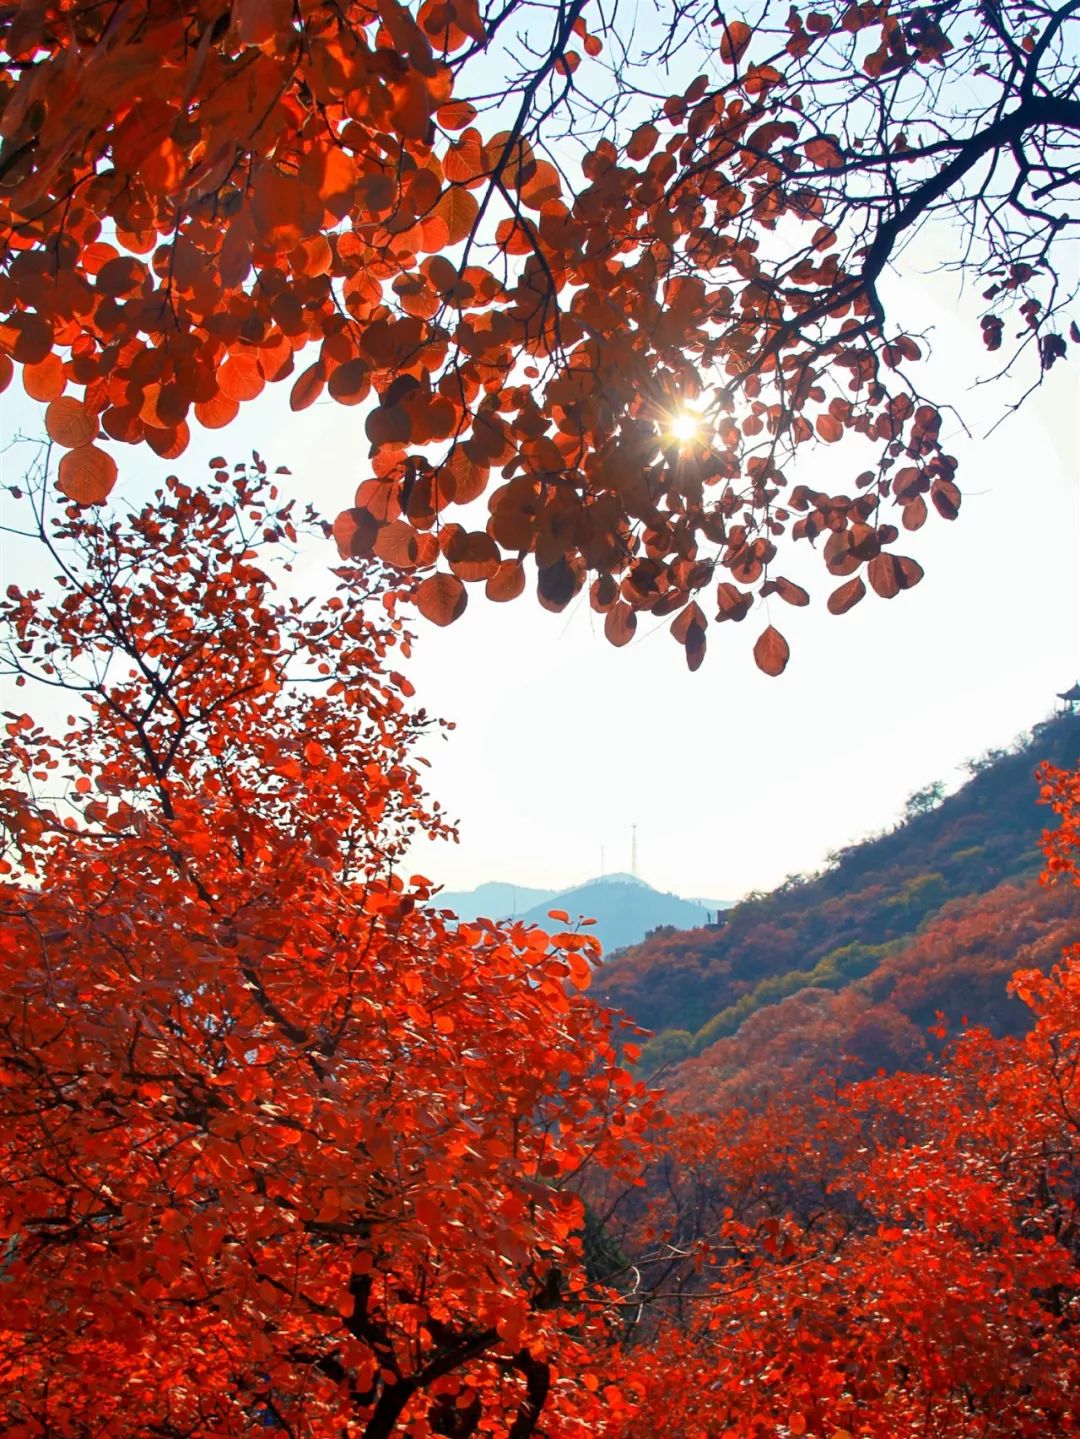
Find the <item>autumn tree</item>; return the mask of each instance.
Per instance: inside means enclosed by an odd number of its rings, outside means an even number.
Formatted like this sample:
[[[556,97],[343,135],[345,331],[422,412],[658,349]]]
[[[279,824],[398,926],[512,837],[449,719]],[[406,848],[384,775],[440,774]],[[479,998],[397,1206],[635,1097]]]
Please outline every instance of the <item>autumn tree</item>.
[[[53,524],[40,507],[32,529],[58,583],[7,591],[8,672],[56,688],[77,713],[56,737],[22,713],[7,714],[0,796],[7,836],[0,893],[0,1425],[7,1436],[242,1435],[275,1428],[291,1435],[475,1435],[585,1434],[600,1398],[588,1368],[588,1340],[601,1312],[584,1267],[581,1177],[597,1166],[628,1176],[649,1106],[616,1061],[611,1022],[582,998],[595,945],[581,934],[452,924],[423,878],[404,883],[399,860],[410,830],[438,835],[447,826],[420,791],[412,744],[427,720],[393,661],[408,649],[392,575],[341,569],[337,591],[321,608],[296,598],[287,560],[316,521],[280,499],[260,460],[190,487],[177,479],[127,518],[66,509]]]
[[[67,448],[60,487],[84,505],[104,498],[117,475],[110,440],[179,454],[193,424],[222,427],[269,383],[288,381],[294,410],[322,395],[365,410],[372,469],[336,526],[343,555],[381,558],[421,575],[420,609],[442,624],[463,612],[470,583],[505,601],[522,592],[532,554],[540,603],[561,609],[586,583],[612,643],[626,643],[642,611],[668,616],[692,667],[702,662],[709,619],[743,620],[761,598],[804,606],[810,595],[781,572],[792,540],[816,542],[834,579],[828,609],[842,614],[872,589],[887,599],[919,582],[919,563],[896,547],[934,511],[951,520],[961,500],[938,405],[920,394],[918,316],[886,312],[885,271],[923,224],[937,223],[951,263],[982,289],[981,334],[1005,366],[1028,351],[1034,380],[1069,351],[1071,289],[1059,252],[1076,224],[1069,202],[1079,178],[1075,3],[766,5],[745,17],[694,1],[661,9],[641,48],[621,14],[585,0],[483,6],[474,0],[324,4],[319,0],[205,0],[197,6],[130,5],[117,12],[80,0],[25,0],[0,16],[0,285],[2,361],[49,410],[49,434]],[[760,667],[779,674],[789,645],[770,622],[753,646]],[[796,463],[815,447],[839,444],[826,492]],[[460,509],[486,496],[487,521]]]

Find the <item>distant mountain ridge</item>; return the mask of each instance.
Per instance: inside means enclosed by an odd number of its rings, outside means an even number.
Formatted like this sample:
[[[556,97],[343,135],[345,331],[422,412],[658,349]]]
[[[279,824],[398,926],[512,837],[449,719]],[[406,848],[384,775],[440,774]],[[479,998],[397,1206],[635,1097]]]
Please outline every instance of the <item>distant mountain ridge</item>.
[[[569,914],[572,924],[580,916],[597,921],[589,930],[598,938],[606,955],[642,941],[653,930],[674,927],[682,929],[705,925],[732,901],[689,899],[655,889],[644,881],[625,872],[599,876],[561,891],[545,890],[492,880],[468,891],[442,891],[432,900],[432,907],[448,909],[465,921],[483,917],[495,920],[513,919],[551,929],[550,909],[560,909]]]
[[[554,898],[557,891],[518,885],[508,882],[488,881],[471,890],[461,891],[440,890],[433,903],[435,907],[449,909],[461,919],[472,920],[482,916],[489,918],[516,918],[523,914],[525,910]]]

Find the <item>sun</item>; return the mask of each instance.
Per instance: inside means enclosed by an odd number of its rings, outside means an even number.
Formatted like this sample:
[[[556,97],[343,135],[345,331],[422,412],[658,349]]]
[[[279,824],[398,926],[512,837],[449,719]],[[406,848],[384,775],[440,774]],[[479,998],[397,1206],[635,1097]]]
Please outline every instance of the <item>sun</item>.
[[[685,405],[670,414],[666,421],[664,428],[668,440],[682,446],[687,446],[701,438],[704,430],[704,421],[700,414]]]
[[[701,421],[698,416],[688,411],[683,411],[676,415],[671,422],[670,430],[675,439],[685,443],[692,441],[700,431]]]

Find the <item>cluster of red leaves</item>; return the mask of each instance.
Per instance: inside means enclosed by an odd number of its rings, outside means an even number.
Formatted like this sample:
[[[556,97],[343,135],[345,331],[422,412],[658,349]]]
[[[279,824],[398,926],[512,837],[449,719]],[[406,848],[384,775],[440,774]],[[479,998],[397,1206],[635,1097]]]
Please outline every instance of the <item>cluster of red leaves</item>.
[[[129,521],[95,521],[73,510],[46,541],[62,582],[49,592],[11,589],[3,607],[13,669],[86,692],[90,713],[58,740],[21,715],[8,715],[0,798],[8,825],[0,935],[0,1425],[8,1436],[229,1435],[275,1427],[303,1435],[530,1435],[543,1412],[559,1416],[544,1432],[584,1435],[600,1396],[582,1381],[597,1304],[582,1262],[580,1176],[594,1165],[628,1177],[650,1106],[617,1061],[611,1024],[583,998],[595,943],[581,934],[457,925],[433,908],[427,880],[405,886],[393,870],[410,827],[444,831],[419,792],[409,750],[419,725],[387,660],[408,641],[376,576],[341,572],[341,592],[317,610],[274,587],[272,559],[303,525],[257,466],[192,492],[177,481]],[[62,803],[34,796],[68,781]]]
[[[680,1122],[665,1197],[651,1220],[669,1267],[646,1340],[627,1349],[622,1362],[647,1392],[627,1433],[639,1439],[658,1433],[764,1439],[782,1435],[853,1436],[1028,1439],[1080,1433],[1080,1355],[1075,1336],[1080,1284],[1076,1189],[1080,1142],[1076,1116],[1080,1021],[1074,963],[1026,988],[1037,1017],[1034,1030],[1021,1042],[972,1032],[957,1045],[937,1074],[871,1080],[804,1104],[776,1101],[760,1112],[728,1111],[721,1120]]]
[[[1045,764],[1039,772],[1043,799],[1059,817],[1058,826],[1044,835],[1046,863],[1044,883],[1052,884],[1064,879],[1080,885],[1080,770],[1070,771]]]
[[[60,488],[81,505],[102,501],[116,478],[116,463],[98,441],[145,442],[168,458],[187,446],[189,422],[222,427],[268,384],[292,378],[291,406],[301,410],[324,392],[345,406],[371,401],[365,424],[374,467],[335,529],[344,556],[380,558],[426,576],[416,595],[422,612],[440,624],[459,617],[473,582],[501,601],[525,587],[524,557],[535,555],[540,603],[559,610],[596,574],[589,595],[613,644],[630,640],[640,611],[667,616],[692,668],[702,662],[708,618],[694,596],[715,582],[716,619],[742,620],[759,597],[806,605],[808,593],[773,569],[780,537],[823,539],[833,613],[844,613],[871,588],[887,599],[919,582],[919,564],[892,551],[900,532],[880,511],[895,502],[909,531],[924,523],[928,501],[950,519],[960,505],[953,460],[941,450],[939,412],[886,384],[889,369],[920,354],[905,334],[885,344],[870,288],[845,267],[821,197],[836,164],[835,143],[817,134],[777,64],[743,61],[751,33],[741,22],[725,27],[719,49],[736,75],[716,90],[700,78],[618,148],[605,138],[587,155],[575,193],[520,129],[483,137],[471,102],[453,96],[455,73],[486,35],[475,0],[427,0],[415,15],[395,0],[330,6],[319,0],[208,0],[196,6],[133,5],[115,13],[84,0],[11,6],[0,24],[3,155],[0,159],[0,384],[21,364],[26,392],[49,405],[48,433],[65,447]],[[850,433],[877,454],[844,494],[790,485],[779,461],[815,438],[830,445]],[[669,434],[673,412],[706,389],[718,403],[706,442],[678,445]],[[572,6],[535,78],[574,71],[573,35],[598,50]],[[768,623],[753,648],[758,666],[776,676],[788,663],[788,642]],[[440,521],[444,510],[488,494],[491,517],[483,530]],[[857,29],[897,29],[883,8],[853,6]],[[791,226],[779,267],[764,241]],[[907,61],[926,64],[938,52],[925,46]]]

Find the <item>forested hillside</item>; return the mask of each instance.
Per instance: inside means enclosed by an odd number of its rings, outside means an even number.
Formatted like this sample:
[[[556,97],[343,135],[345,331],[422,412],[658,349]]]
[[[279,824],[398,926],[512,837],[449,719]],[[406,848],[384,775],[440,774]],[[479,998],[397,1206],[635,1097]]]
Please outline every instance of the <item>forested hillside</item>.
[[[817,876],[795,878],[768,895],[753,895],[722,915],[719,925],[687,931],[662,930],[612,959],[597,982],[600,996],[655,1034],[643,1057],[653,1066],[701,1053],[718,1040],[730,1040],[751,1017],[743,1040],[749,1054],[770,1025],[788,1026],[791,1045],[812,1010],[819,1041],[842,1008],[874,1010],[877,1028],[892,1021],[886,1003],[894,1005],[902,1033],[865,1038],[866,1051],[900,1061],[941,1009],[954,1024],[966,1016],[1000,1030],[1009,1027],[1011,1009],[1004,987],[1019,946],[1045,942],[1050,955],[1070,900],[1038,889],[1039,842],[1047,817],[1039,803],[1034,768],[1040,758],[1070,768],[1080,755],[1080,717],[1065,714],[1038,726],[1026,744],[972,763],[970,780],[936,807],[912,815],[890,832],[840,852],[831,866]],[[758,1014],[784,1000],[781,1016]],[[829,991],[847,991],[842,1004]]]

